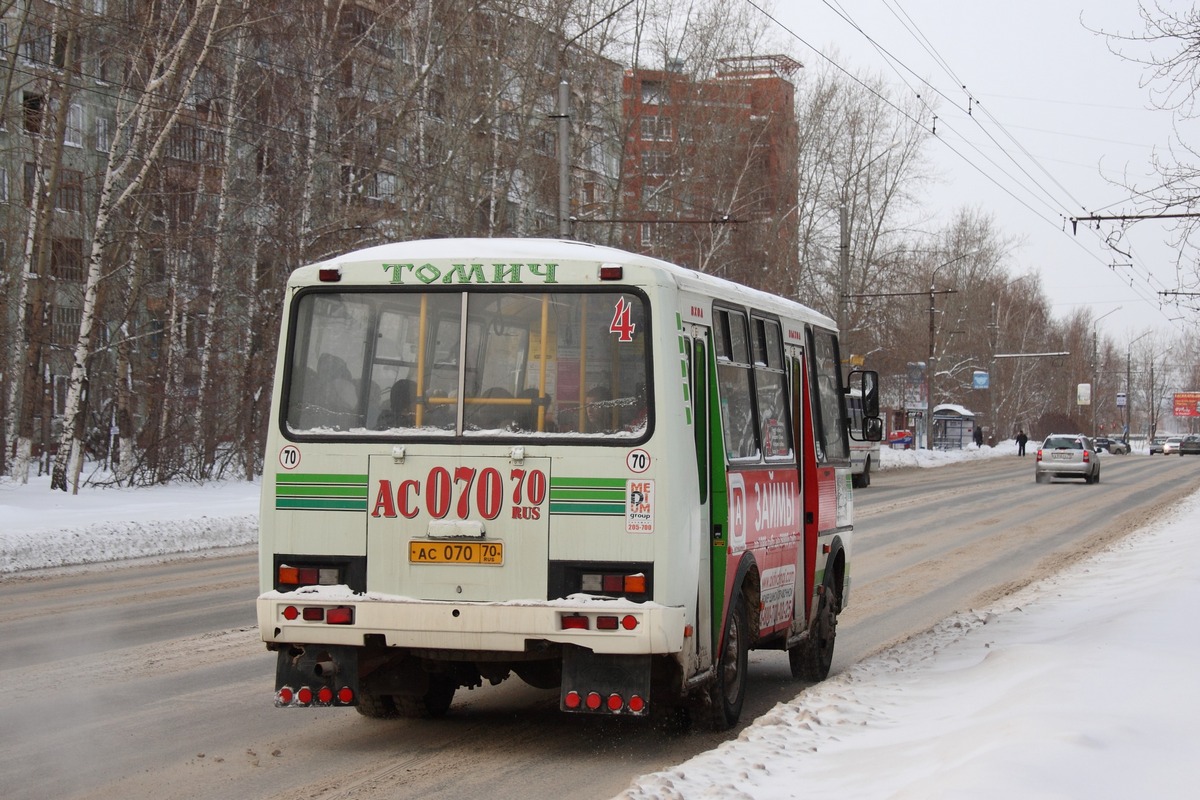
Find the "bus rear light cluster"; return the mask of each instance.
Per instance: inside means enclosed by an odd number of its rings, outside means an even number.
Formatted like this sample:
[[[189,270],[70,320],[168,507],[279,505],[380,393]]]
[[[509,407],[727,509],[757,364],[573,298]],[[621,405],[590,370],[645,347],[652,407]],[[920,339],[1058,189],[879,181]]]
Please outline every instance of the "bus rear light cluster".
[[[307,606],[299,607],[291,605],[284,607],[281,613],[285,620],[290,621],[301,619],[307,622],[322,622],[333,625],[350,625],[354,623],[354,608],[350,606],[327,607],[321,606]]]
[[[596,615],[592,617],[582,614],[564,614],[560,617],[562,630],[589,630],[594,629],[600,631],[613,631],[621,629],[632,631],[638,627],[639,623],[638,617],[632,613],[619,617],[615,615]]]
[[[290,586],[295,587],[317,585],[337,585],[342,582],[339,574],[339,570],[335,567],[300,567],[283,564],[278,569],[278,581],[281,586]]]
[[[581,578],[581,591],[591,593],[617,594],[628,595],[645,594],[647,590],[647,579],[644,573],[629,574],[611,573],[582,573]]]
[[[289,686],[284,686],[276,692],[275,704],[279,707],[296,707],[350,705],[355,701],[354,691],[349,686],[343,686],[335,691],[331,686],[321,686],[315,690],[311,687],[305,685],[296,690]]]
[[[564,697],[564,706],[571,711],[606,712],[615,714],[622,713],[643,714],[646,710],[646,700],[638,694],[629,695],[628,700],[619,693],[614,692],[605,697],[599,692],[593,690],[584,694],[572,689]]]

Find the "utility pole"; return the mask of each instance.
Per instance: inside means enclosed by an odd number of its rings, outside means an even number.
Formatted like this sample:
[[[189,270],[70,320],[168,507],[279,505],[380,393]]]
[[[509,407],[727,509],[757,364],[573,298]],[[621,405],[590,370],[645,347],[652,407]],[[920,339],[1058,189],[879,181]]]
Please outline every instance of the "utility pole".
[[[558,87],[557,112],[554,116],[558,122],[559,214],[559,235],[563,238],[570,238],[571,232],[570,203],[570,173],[569,140],[570,123],[569,110],[569,85],[566,79],[562,79]]]

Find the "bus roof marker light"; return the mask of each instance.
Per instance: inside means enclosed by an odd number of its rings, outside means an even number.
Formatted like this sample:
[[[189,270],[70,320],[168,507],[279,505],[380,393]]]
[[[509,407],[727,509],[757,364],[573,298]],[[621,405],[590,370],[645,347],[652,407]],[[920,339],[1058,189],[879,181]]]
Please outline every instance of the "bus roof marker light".
[[[331,266],[324,266],[319,268],[318,278],[320,282],[340,282],[342,275],[341,269],[339,265],[333,265]]]
[[[601,264],[599,270],[599,277],[601,281],[618,281],[623,279],[623,266],[614,264]]]

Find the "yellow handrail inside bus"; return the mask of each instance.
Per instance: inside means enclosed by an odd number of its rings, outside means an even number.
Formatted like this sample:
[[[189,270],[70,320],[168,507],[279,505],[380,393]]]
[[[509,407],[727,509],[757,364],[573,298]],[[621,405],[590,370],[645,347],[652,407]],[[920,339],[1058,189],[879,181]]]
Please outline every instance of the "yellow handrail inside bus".
[[[425,393],[425,371],[424,367],[426,343],[426,331],[428,294],[422,294],[420,298],[419,327],[417,358],[417,383],[414,425],[419,428],[423,426],[423,414],[425,407],[424,397]]]

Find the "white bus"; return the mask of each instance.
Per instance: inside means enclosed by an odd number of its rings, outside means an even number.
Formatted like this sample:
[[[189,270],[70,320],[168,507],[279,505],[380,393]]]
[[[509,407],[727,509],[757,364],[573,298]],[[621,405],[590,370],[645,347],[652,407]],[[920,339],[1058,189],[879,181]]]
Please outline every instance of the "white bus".
[[[852,534],[848,415],[837,335],[832,320],[796,303],[647,257],[567,240],[447,239],[382,245],[299,269],[289,278],[276,369],[261,510],[259,626],[268,648],[277,652],[276,706],[352,706],[371,717],[441,715],[459,688],[500,682],[514,673],[532,686],[557,690],[563,712],[636,716],[675,708],[720,730],[737,722],[744,698],[748,649],[786,650],[796,679],[820,681],[830,668],[838,613],[849,598]],[[855,372],[848,381],[861,391],[868,435],[881,436],[875,373]]]

